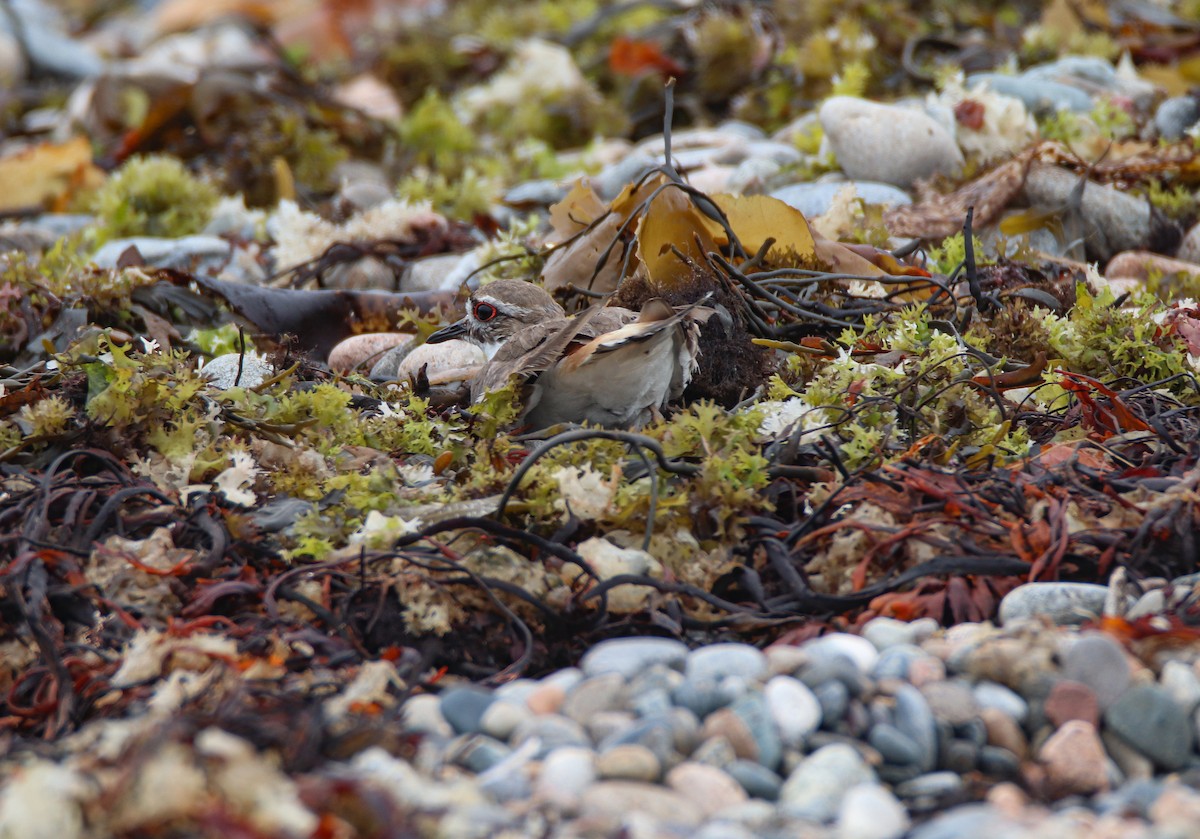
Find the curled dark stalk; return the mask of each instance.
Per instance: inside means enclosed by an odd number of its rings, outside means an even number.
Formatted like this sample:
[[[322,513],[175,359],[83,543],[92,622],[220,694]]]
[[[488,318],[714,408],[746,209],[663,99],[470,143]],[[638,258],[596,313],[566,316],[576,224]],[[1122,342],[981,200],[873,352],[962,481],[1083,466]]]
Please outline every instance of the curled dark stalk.
[[[627,432],[580,429],[557,435],[545,441],[524,460],[513,476],[501,497],[496,513],[498,519],[502,517],[508,502],[525,475],[540,458],[559,445],[586,439],[611,439],[623,441],[634,448],[645,467],[651,483],[646,529],[643,541],[643,550],[648,550],[652,539],[659,492],[657,471],[652,466],[642,446],[652,448],[661,466],[666,463],[665,455],[652,438]]]
[[[982,289],[975,257],[973,235],[973,217],[974,207],[968,207],[963,227],[964,251],[964,267],[971,296],[974,298],[977,310],[982,314],[986,314],[1000,308],[998,302],[990,295],[985,294]]]

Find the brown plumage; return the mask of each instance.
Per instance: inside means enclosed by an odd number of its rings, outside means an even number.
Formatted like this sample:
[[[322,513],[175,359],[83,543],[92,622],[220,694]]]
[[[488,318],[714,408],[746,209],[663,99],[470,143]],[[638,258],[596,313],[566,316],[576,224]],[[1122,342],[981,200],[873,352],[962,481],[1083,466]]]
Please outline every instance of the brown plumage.
[[[481,347],[490,358],[472,384],[472,401],[478,401],[486,391],[505,385],[515,375],[525,386],[525,422],[537,428],[565,422],[589,422],[609,427],[641,426],[657,411],[681,395],[696,368],[698,325],[713,312],[697,305],[674,308],[660,300],[647,301],[640,314],[624,308],[595,306],[571,319],[544,289],[522,281],[500,280],[483,287],[471,297],[466,317],[430,336],[431,343],[460,337]]]

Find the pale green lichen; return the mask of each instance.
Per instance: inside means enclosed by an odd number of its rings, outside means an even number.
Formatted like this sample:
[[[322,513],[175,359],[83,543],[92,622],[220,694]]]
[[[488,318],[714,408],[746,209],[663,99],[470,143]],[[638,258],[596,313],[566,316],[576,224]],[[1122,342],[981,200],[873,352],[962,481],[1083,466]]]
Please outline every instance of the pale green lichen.
[[[196,233],[202,229],[219,197],[219,193],[214,186],[190,173],[179,159],[163,155],[151,155],[131,158],[99,189],[88,203],[90,210],[96,214],[101,239],[140,235],[175,238]]]

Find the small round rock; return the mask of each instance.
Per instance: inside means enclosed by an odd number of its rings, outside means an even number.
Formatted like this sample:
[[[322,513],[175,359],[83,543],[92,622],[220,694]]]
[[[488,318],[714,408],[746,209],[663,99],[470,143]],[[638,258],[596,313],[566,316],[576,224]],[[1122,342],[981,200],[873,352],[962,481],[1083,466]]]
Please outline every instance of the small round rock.
[[[999,610],[999,619],[1002,624],[1008,624],[1021,619],[1044,615],[1057,625],[1077,625],[1101,615],[1108,592],[1107,586],[1088,583],[1058,582],[1035,583],[1022,584],[1011,591],[1002,599]]]
[[[688,655],[684,672],[686,677],[693,682],[721,679],[730,676],[738,676],[748,680],[758,679],[767,673],[768,665],[768,658],[762,651],[748,644],[732,643],[719,643],[698,648]]]
[[[654,664],[664,664],[671,667],[680,667],[688,657],[688,647],[681,642],[672,639],[654,638],[623,638],[604,641],[591,648],[583,657],[580,665],[586,676],[595,676],[607,673],[618,673],[628,679]]]

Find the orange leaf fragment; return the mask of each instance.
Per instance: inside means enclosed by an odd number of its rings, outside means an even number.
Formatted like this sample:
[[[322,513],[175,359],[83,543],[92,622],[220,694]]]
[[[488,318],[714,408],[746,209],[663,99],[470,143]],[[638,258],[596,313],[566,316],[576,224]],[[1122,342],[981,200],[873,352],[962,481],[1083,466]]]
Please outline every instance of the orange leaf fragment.
[[[43,143],[20,151],[0,159],[0,211],[16,211],[42,208],[59,211],[65,210],[70,200],[78,190],[97,187],[104,179],[104,173],[93,164],[90,144],[87,138],[80,136],[61,143]]]
[[[653,41],[638,40],[618,35],[610,45],[608,61],[610,70],[616,74],[634,77],[642,76],[650,72],[658,72],[664,79],[673,76],[678,77],[686,74],[686,69],[672,58],[664,54],[659,46]]]

